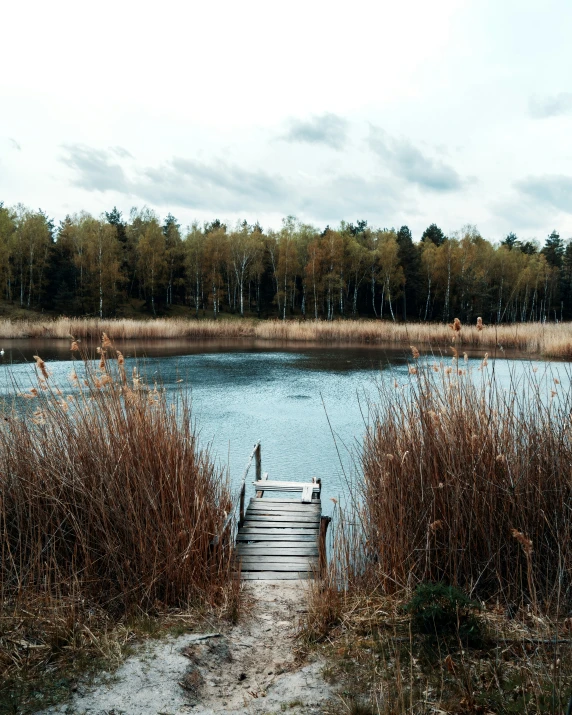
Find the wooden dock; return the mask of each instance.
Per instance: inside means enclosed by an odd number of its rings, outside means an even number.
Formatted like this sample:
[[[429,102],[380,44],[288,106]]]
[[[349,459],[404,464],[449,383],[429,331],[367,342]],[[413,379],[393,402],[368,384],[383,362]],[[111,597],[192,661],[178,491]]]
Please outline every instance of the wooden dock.
[[[250,501],[245,511],[245,480],[244,478],[240,496],[240,515],[236,540],[236,556],[241,569],[241,577],[246,580],[288,580],[313,578],[325,567],[326,561],[325,537],[330,518],[321,516],[321,481],[316,479],[306,482],[269,481],[267,473],[261,476],[260,442],[256,444],[251,457],[256,459],[256,480],[254,484],[256,494]],[[245,472],[245,477],[248,472],[250,461]],[[267,498],[264,493],[271,493]]]

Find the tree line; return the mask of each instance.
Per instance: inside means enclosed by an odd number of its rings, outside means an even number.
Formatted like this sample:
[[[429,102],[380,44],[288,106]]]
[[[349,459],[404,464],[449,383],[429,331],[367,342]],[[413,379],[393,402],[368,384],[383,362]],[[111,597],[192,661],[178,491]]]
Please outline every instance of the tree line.
[[[170,212],[163,221],[152,209],[132,209],[127,219],[115,208],[97,218],[85,212],[68,216],[57,226],[43,210],[33,211],[21,205],[9,208],[0,203],[0,299],[23,308],[73,315],[122,317],[129,302],[152,315],[166,315],[176,306],[187,306],[196,317],[227,312],[285,319],[291,316],[332,320],[339,317],[369,317],[395,320],[448,321],[454,316],[470,323],[480,315],[489,323],[572,319],[572,242],[564,242],[556,230],[550,234],[542,247],[536,241],[522,241],[512,232],[496,245],[482,237],[476,227],[469,224],[448,236],[432,223],[416,243],[408,227],[379,229],[368,226],[367,221],[343,222],[337,227],[319,230],[290,216],[283,220],[281,229],[264,231],[258,223],[251,225],[244,221],[231,228],[218,220],[201,225],[196,221],[184,230]]]

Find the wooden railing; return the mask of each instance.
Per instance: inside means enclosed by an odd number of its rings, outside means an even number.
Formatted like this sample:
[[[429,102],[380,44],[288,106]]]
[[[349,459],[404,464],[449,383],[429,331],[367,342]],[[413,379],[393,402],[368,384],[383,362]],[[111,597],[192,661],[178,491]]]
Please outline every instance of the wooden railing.
[[[236,501],[230,510],[218,534],[216,534],[210,542],[211,546],[216,546],[219,542],[228,527],[232,521],[237,505],[239,508],[239,521],[238,523],[239,529],[244,520],[244,512],[246,488],[246,479],[253,460],[256,459],[256,471],[257,479],[260,479],[261,471],[261,444],[259,440],[255,445],[246,465],[243,474],[240,490]]]
[[[256,477],[257,481],[261,479],[261,444],[259,440],[254,446],[253,450],[245,467],[239,497],[239,528],[244,523],[244,512],[246,488],[246,479],[253,460],[255,458],[256,468]]]

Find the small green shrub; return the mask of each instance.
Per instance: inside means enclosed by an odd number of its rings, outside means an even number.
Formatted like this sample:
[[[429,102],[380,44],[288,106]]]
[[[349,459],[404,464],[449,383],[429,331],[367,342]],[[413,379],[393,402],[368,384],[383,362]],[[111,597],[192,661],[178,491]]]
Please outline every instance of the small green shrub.
[[[439,638],[447,638],[454,637],[458,638],[465,644],[471,646],[480,646],[483,641],[483,629],[480,621],[475,612],[480,606],[458,588],[441,583],[422,583],[416,588],[412,597],[403,609],[411,616],[413,629],[418,633]]]

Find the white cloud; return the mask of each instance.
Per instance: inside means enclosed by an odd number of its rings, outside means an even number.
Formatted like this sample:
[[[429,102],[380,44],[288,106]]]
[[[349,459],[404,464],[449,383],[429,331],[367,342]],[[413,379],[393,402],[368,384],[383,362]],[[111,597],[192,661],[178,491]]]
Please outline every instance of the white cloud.
[[[520,231],[540,221],[539,233],[557,226],[565,236],[572,234],[572,214],[566,211],[567,186],[553,177],[570,177],[569,130],[572,4],[567,0],[505,0],[443,0],[438,3],[357,0],[350,5],[317,0],[294,0],[286,6],[255,0],[195,3],[101,0],[97,10],[68,0],[32,1],[3,7],[2,24],[9,28],[25,27],[28,52],[22,53],[22,33],[6,32],[0,45],[0,65],[11,70],[0,75],[0,138],[0,200],[43,207],[58,220],[69,211],[85,209],[97,215],[117,202],[127,211],[131,203],[144,201],[162,211],[177,210],[180,220],[211,219],[222,211],[280,225],[280,217],[294,212],[321,223],[367,218],[372,225],[410,225],[416,238],[434,220],[447,231],[470,221],[492,239],[504,233],[510,219]],[[523,206],[509,219],[511,201]],[[533,117],[561,117],[558,121],[530,121]],[[385,130],[368,138],[370,125]]]
[[[535,97],[531,98],[529,105],[531,116],[535,118],[545,118],[562,115],[572,114],[572,93],[568,92],[562,92],[553,96]]]

